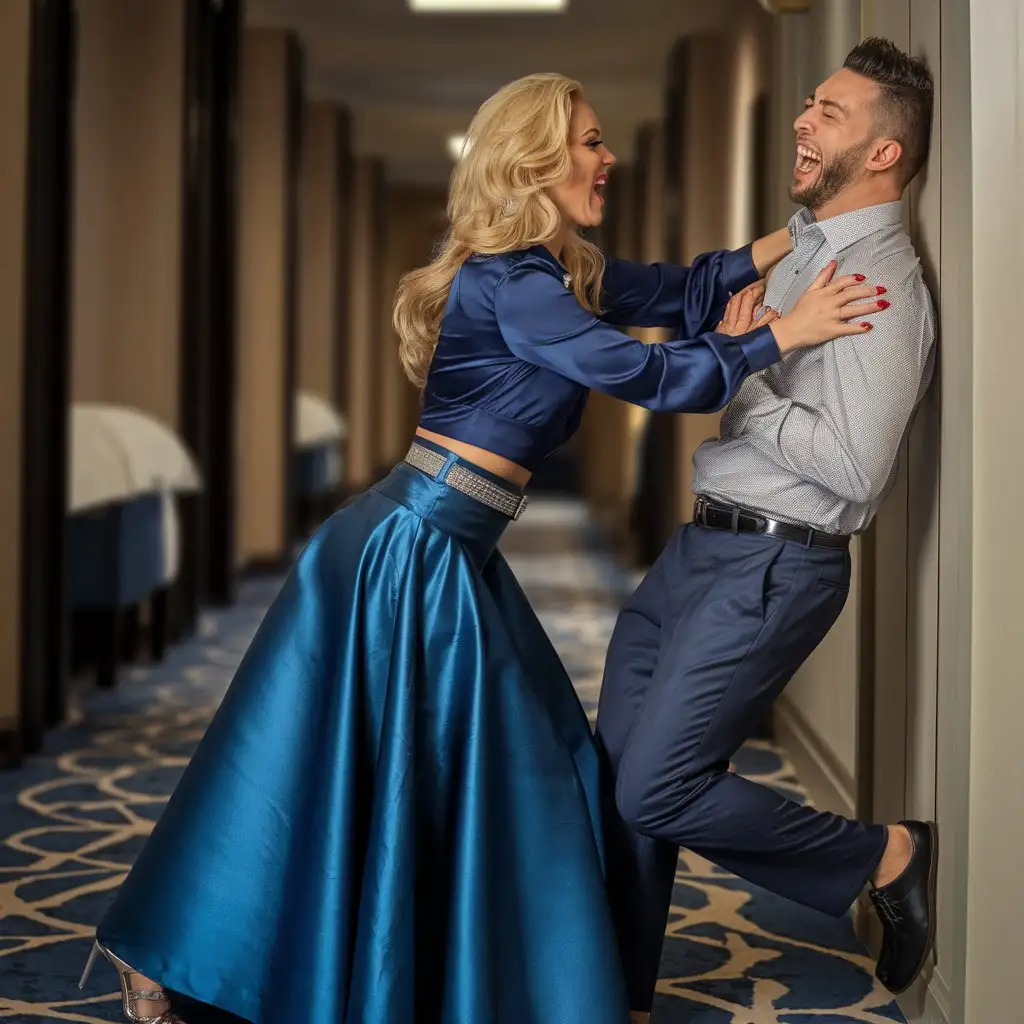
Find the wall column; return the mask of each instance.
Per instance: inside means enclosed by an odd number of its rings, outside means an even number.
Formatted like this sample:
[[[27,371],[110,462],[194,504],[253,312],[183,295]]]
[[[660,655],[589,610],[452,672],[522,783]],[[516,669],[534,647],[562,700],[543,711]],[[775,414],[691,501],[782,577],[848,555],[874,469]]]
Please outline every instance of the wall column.
[[[27,220],[24,325],[25,356],[22,437],[24,448],[22,550],[30,553],[22,574],[22,660],[26,750],[36,750],[42,730],[63,720],[65,709],[65,684],[68,671],[68,627],[65,566],[68,463],[68,418],[72,189],[73,109],[75,53],[75,6],[72,0],[40,0],[32,5],[28,173],[25,196]]]
[[[243,0],[187,0],[185,113],[192,128],[184,137],[185,196],[183,214],[183,273],[181,343],[181,434],[197,458],[204,480],[204,492],[179,501],[182,518],[181,573],[177,590],[176,627],[189,631],[203,603],[231,604],[235,587],[236,358],[238,291],[240,58],[245,16]]]
[[[0,393],[0,602],[0,767],[15,766],[23,754],[22,659],[22,597],[21,588],[23,557],[22,488],[24,448],[22,422],[23,406],[26,195],[31,27],[30,5],[27,1],[5,4],[0,15],[0,64],[3,85],[0,89]]]
[[[772,46],[768,152],[769,169],[768,202],[768,220],[771,227],[783,226],[798,208],[788,198],[795,158],[793,123],[802,109],[806,97],[814,86],[807,13],[810,0],[789,4],[785,12],[776,16],[771,27]]]
[[[64,541],[66,520],[71,161],[75,10],[71,0],[39,0],[31,4],[20,1],[6,5],[0,18],[0,47],[4,64],[0,127],[3,142],[0,171],[0,288],[4,289],[0,315],[0,345],[3,394],[0,407],[0,528],[0,669],[0,767],[13,767],[40,747],[45,730],[63,719],[67,668],[67,630]]]
[[[347,489],[351,492],[362,491],[374,481],[377,455],[378,410],[381,377],[379,370],[382,354],[380,339],[380,269],[383,256],[381,235],[378,224],[384,182],[382,162],[372,156],[358,156],[353,163],[351,206],[349,317],[346,393],[346,408],[349,431],[346,465]]]
[[[299,388],[316,394],[333,404],[336,378],[338,297],[340,236],[337,230],[339,197],[337,167],[339,162],[340,124],[336,107],[326,102],[307,103],[304,122],[301,199],[298,359],[297,373]]]
[[[1019,911],[1019,850],[1023,832],[1020,795],[1024,788],[1024,760],[1020,755],[1020,730],[1024,715],[1024,689],[1021,685],[1024,645],[1019,616],[1024,605],[1024,548],[1005,527],[1005,512],[1024,502],[1024,465],[1014,449],[1024,433],[1024,416],[1017,392],[1024,372],[1024,355],[1001,310],[1002,297],[1015,294],[1024,271],[1024,205],[1020,196],[1019,171],[1024,161],[1024,123],[1019,99],[1024,91],[1024,12],[1016,0],[969,0],[970,87],[955,99],[958,119],[970,113],[973,169],[973,282],[963,281],[964,289],[973,287],[973,568],[963,582],[972,592],[969,827],[968,882],[966,897],[966,1003],[963,1021],[1010,1021],[1020,1016],[1020,1002],[1014,998],[1020,969],[1019,951],[1024,941],[1024,920]],[[954,17],[943,23],[943,40],[954,27],[966,33],[967,0],[958,0]],[[946,334],[946,351],[967,344],[964,336]],[[962,266],[970,266],[970,255],[956,251]],[[967,707],[960,707],[961,720],[969,715]]]
[[[185,0],[143,6],[132,0],[92,0],[80,6],[76,171],[73,365],[72,390],[74,400],[131,404],[150,413],[177,431],[180,427],[182,231],[185,29]]]
[[[391,325],[394,295],[400,278],[404,273],[428,263],[447,227],[445,188],[391,186],[388,194],[383,235],[386,239],[381,295],[380,363],[381,383],[378,459],[381,471],[386,471],[404,456],[415,429],[418,413],[418,393],[403,372],[398,353],[398,339]]]
[[[732,39],[714,36],[685,39],[677,49],[671,71],[679,97],[679,120],[670,127],[674,141],[671,150],[679,166],[678,251],[672,255],[677,262],[688,264],[702,252],[729,247],[728,228],[730,173],[729,130],[723,131],[737,115],[731,101],[734,47]],[[674,470],[677,480],[675,511],[678,521],[688,521],[693,514],[692,457],[701,441],[717,435],[721,414],[700,415],[686,414],[674,418],[677,435]]]
[[[352,194],[354,166],[352,148],[353,120],[351,112],[346,108],[336,107],[337,160],[335,168],[337,202],[334,226],[337,258],[335,288],[336,294],[334,334],[335,351],[334,356],[335,375],[333,383],[332,401],[347,417],[348,386],[348,348],[351,325],[352,243]]]
[[[298,181],[301,152],[302,76],[301,52],[293,34],[275,30],[255,30],[245,34],[243,65],[243,120],[241,218],[240,319],[237,363],[239,434],[237,503],[238,561],[243,564],[278,567],[287,562],[291,509],[291,463],[296,360]]]
[[[377,314],[378,388],[374,478],[384,477],[405,453],[409,439],[405,432],[402,411],[406,380],[398,355],[398,343],[391,324],[394,295],[400,273],[392,232],[396,225],[393,216],[396,199],[396,187],[387,183],[386,176],[382,173],[381,187],[376,199],[375,219],[380,243],[376,269],[375,302]],[[412,237],[423,231],[421,204],[429,201],[421,193],[412,197],[410,216],[416,219],[406,230]],[[425,244],[421,259],[413,256],[413,267],[429,261],[432,246],[431,242]]]
[[[675,138],[674,154],[680,165],[679,233],[680,247],[674,258],[688,264],[699,254],[721,248],[736,248],[751,241],[755,227],[754,197],[761,191],[757,177],[765,171],[751,153],[759,98],[767,77],[758,40],[770,26],[759,14],[730,37],[715,36],[687,39],[680,45],[672,71],[679,96],[679,121],[673,127]],[[697,415],[688,414],[677,417],[676,472],[679,480],[676,511],[680,521],[689,521],[693,508],[692,461],[695,450],[703,441],[718,435],[721,414]]]
[[[675,479],[664,467],[675,464],[676,430],[674,414],[654,413],[636,407],[637,483],[630,514],[631,534],[635,542],[635,555],[641,564],[651,565],[677,525]],[[648,263],[668,260],[670,235],[666,213],[666,126],[660,122],[643,125],[637,132],[633,208],[633,250],[637,260]],[[629,332],[648,343],[668,340],[669,331],[658,328],[639,328]]]
[[[598,391],[592,391],[580,430],[583,492],[596,519],[609,534],[616,548],[628,547],[628,512],[634,486],[636,437],[630,422],[645,415],[644,410]],[[613,170],[607,192],[607,206],[600,234],[600,245],[608,257],[632,259],[635,167],[619,165]]]

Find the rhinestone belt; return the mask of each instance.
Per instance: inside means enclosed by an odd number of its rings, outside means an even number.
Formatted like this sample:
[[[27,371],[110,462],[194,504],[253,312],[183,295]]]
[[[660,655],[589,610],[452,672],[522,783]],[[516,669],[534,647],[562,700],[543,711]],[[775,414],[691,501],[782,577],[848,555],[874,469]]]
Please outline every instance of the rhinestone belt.
[[[528,498],[502,486],[458,463],[452,464],[444,475],[440,476],[449,460],[447,456],[414,442],[403,460],[428,475],[503,514],[516,521],[528,504]]]

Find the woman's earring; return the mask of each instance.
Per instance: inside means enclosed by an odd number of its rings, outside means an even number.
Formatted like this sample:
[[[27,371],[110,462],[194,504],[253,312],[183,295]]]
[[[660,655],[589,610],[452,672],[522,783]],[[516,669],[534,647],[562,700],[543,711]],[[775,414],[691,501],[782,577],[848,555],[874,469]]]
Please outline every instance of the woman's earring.
[[[517,207],[517,203],[515,199],[509,195],[503,198],[502,207],[502,213],[506,216],[511,216],[515,211]]]

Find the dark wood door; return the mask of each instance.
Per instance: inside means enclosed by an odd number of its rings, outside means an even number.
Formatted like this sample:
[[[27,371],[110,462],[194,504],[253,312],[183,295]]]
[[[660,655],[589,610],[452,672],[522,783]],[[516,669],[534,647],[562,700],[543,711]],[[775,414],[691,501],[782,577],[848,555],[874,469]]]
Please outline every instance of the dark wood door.
[[[73,110],[76,45],[75,4],[70,0],[37,0],[32,4],[26,216],[23,412],[22,726],[21,747],[28,754],[38,749],[45,729],[63,719],[68,662],[69,622],[65,599],[66,587],[65,542],[67,498],[69,379],[69,333],[73,167]]]
[[[282,382],[283,392],[283,508],[283,563],[288,564],[291,546],[297,536],[296,475],[293,469],[295,447],[294,429],[295,403],[298,374],[299,287],[298,278],[300,255],[300,196],[302,167],[304,104],[304,52],[298,38],[294,35],[289,38],[286,108],[287,114],[286,138],[285,255],[284,345]]]
[[[197,458],[205,483],[203,494],[182,501],[182,563],[177,596],[178,628],[189,632],[203,603],[228,604],[234,599],[235,457],[235,373],[238,222],[238,174],[239,58],[244,17],[243,0],[189,0],[186,10],[186,51],[183,153],[185,173],[182,231],[182,351],[181,424],[183,437]]]

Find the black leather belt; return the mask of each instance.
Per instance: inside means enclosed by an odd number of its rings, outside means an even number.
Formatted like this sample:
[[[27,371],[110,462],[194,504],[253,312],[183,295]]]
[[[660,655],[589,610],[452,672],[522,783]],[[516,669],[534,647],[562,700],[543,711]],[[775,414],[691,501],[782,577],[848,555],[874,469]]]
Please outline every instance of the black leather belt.
[[[806,545],[838,549],[848,549],[850,536],[824,533],[807,526],[799,526],[772,519],[759,512],[718,503],[704,497],[697,497],[694,508],[694,522],[705,528],[747,533],[759,533]]]

